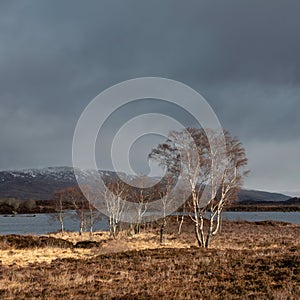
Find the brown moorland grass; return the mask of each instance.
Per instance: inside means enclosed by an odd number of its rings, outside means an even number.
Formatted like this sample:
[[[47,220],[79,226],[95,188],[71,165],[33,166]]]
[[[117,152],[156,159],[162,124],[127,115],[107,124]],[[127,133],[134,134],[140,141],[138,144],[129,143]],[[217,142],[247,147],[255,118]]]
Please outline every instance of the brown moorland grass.
[[[63,239],[72,243],[63,244],[58,234],[51,234],[48,242],[38,242],[39,237],[33,237],[37,245],[29,239],[28,245],[22,240],[22,249],[12,242],[10,245],[5,236],[0,237],[1,260],[0,271],[0,299],[7,299],[204,299],[300,299],[300,226],[285,223],[269,222],[224,222],[220,233],[213,242],[210,249],[196,249],[192,225],[186,221],[183,234],[179,237],[173,233],[176,222],[170,219],[165,243],[160,246],[157,229],[134,236],[124,235],[115,241],[104,232],[95,233],[94,239],[97,243],[95,247],[87,249],[75,247],[76,243],[88,237],[80,237],[74,233],[68,233]]]

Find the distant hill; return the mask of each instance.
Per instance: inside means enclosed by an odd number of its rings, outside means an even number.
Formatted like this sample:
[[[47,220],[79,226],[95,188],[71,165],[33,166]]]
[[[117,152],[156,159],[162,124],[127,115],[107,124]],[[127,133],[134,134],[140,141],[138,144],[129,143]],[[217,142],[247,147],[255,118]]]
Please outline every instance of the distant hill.
[[[69,187],[77,185],[77,183],[73,168],[69,167],[47,167],[49,168],[37,169],[30,169],[14,171],[0,171],[0,198],[17,198],[23,200],[31,199],[42,200],[48,200],[53,199],[54,193],[59,190]],[[99,171],[100,174],[108,180],[114,180],[117,176],[115,172],[105,171]]]
[[[254,201],[263,201],[261,202],[270,201],[285,201],[291,198],[291,197],[280,193],[266,192],[267,191],[250,190],[243,189],[239,191],[238,196],[238,202],[242,202],[244,203]]]
[[[8,197],[21,199],[24,200],[30,199],[43,200],[48,200],[53,199],[54,193],[59,190],[68,187],[73,186],[77,184],[73,168],[71,167],[48,167],[50,168],[21,170],[13,171],[0,171],[0,198],[4,198]],[[252,190],[241,190],[238,195],[238,202],[265,201],[285,201],[292,197],[283,194]],[[114,181],[117,177],[116,173],[111,171],[99,171],[99,172],[105,181]],[[124,175],[134,182],[135,177],[130,175]]]
[[[295,197],[287,200],[279,201],[262,201],[252,200],[240,201],[237,203],[238,205],[249,206],[253,205],[265,206],[300,206],[300,198]],[[233,205],[234,207],[234,204]]]
[[[55,191],[75,184],[75,180],[74,173],[72,168],[64,167],[52,167],[54,168],[35,169],[12,171],[4,171],[0,172],[0,198],[6,197],[10,197],[15,198],[26,200],[31,198],[39,200],[46,200],[52,198]]]

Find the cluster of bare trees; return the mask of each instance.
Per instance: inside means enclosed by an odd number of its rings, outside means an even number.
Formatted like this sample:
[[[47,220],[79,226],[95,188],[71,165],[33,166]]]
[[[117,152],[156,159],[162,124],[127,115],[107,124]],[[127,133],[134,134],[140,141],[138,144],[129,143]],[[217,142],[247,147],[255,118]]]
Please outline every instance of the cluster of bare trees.
[[[61,233],[63,237],[65,229],[64,227],[65,221],[65,211],[70,209],[75,211],[75,215],[79,222],[79,235],[82,235],[84,229],[88,228],[91,240],[93,236],[94,225],[96,220],[101,218],[101,217],[98,211],[92,204],[86,196],[92,193],[92,190],[87,186],[83,188],[85,188],[85,196],[79,187],[72,187],[68,188],[58,191],[55,195],[55,205],[56,215],[61,227]]]
[[[143,183],[147,178],[138,178],[137,188],[129,185],[121,180],[115,180],[107,183],[107,188],[95,196],[100,198],[108,217],[110,233],[112,237],[116,238],[122,229],[130,230],[132,235],[140,232],[148,212],[149,202],[157,200],[161,201],[160,208],[162,212],[161,217],[156,223],[159,229],[159,241],[163,242],[165,230],[167,223],[167,212],[171,211],[174,204],[171,192],[179,176],[184,176],[190,194],[180,207],[181,214],[177,214],[178,228],[178,234],[181,233],[185,215],[189,216],[194,221],[195,235],[199,247],[209,247],[211,240],[218,232],[220,228],[222,209],[235,198],[247,172],[245,168],[247,161],[245,150],[237,138],[232,136],[226,131],[221,132],[194,128],[188,128],[181,131],[171,131],[165,143],[161,144],[149,154],[149,158],[158,161],[161,166],[167,169],[167,174],[161,182],[150,188],[144,187]],[[81,235],[88,223],[91,239],[93,234],[93,226],[97,215],[97,211],[90,200],[94,197],[92,189],[86,185],[84,193],[78,188],[70,188],[56,193],[56,207],[63,235],[64,229],[64,210],[66,202],[75,211],[79,221],[79,234]],[[127,227],[122,221],[125,213],[131,215],[127,203],[135,203],[135,218]],[[186,197],[183,192],[181,197]]]

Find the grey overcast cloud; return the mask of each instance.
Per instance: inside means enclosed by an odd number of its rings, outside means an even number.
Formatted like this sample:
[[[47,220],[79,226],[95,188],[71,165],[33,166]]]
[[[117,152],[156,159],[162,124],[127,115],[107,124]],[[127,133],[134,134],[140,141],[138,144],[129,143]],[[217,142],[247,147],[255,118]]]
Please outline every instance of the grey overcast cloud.
[[[129,1],[105,1],[45,0],[25,1],[1,0],[0,6],[0,124],[0,170],[72,165],[72,139],[77,120],[86,106],[98,93],[115,84],[128,79],[145,76],[165,77],[183,82],[202,94],[216,112],[222,125],[241,140],[246,149],[251,173],[244,182],[246,188],[285,192],[291,195],[300,195],[300,161],[299,157],[300,141],[300,1],[255,0],[185,1]],[[127,119],[132,109],[139,110],[139,105],[123,110],[123,118]],[[109,127],[111,133],[118,124],[112,122]],[[143,107],[148,111],[152,109],[146,100]],[[189,126],[188,116],[183,117]]]

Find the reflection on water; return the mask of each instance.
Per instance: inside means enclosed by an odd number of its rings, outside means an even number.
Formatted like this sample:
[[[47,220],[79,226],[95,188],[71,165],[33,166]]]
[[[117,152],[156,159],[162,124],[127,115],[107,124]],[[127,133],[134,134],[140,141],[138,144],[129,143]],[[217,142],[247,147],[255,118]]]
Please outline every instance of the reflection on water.
[[[31,215],[17,215],[13,217],[5,217],[4,215],[0,215],[0,234],[45,234],[51,232],[56,232],[60,230],[60,225],[54,214],[36,214],[35,216]],[[300,212],[223,212],[223,220],[235,220],[258,221],[270,220],[294,223],[296,224],[300,224]],[[79,230],[79,222],[74,212],[70,212],[65,215],[65,231],[75,231]],[[107,217],[104,216],[95,222],[94,230],[108,230],[108,222]]]

